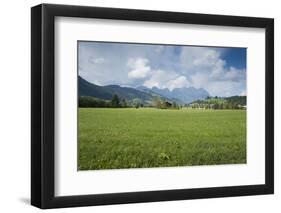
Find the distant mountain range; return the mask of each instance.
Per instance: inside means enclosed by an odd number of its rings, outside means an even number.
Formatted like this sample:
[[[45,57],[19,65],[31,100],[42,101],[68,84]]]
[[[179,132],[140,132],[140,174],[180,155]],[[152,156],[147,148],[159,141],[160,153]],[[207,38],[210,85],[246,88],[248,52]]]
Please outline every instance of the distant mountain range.
[[[208,92],[205,90],[201,88],[197,89],[193,87],[185,88],[187,87],[181,88],[176,88],[172,90],[166,89],[168,88],[162,89],[160,89],[156,87],[151,88],[151,89],[141,86],[142,87],[138,87],[137,89],[148,92],[151,91],[162,96],[176,100],[177,100],[183,103],[189,103],[195,100],[199,100],[204,99],[209,96],[210,96]]]
[[[89,96],[105,100],[111,100],[114,94],[118,95],[121,99],[125,99],[128,101],[132,101],[135,99],[141,100],[145,105],[145,103],[150,104],[156,96],[164,100],[173,101],[152,92],[150,93],[139,90],[129,87],[123,87],[116,85],[99,86],[89,82],[79,76],[78,78],[79,92],[79,96]]]
[[[185,88],[176,88],[172,90],[164,89],[160,89],[156,87],[150,88],[152,89],[142,86],[135,88],[127,87],[123,87],[116,85],[99,86],[89,82],[79,76],[78,78],[79,92],[79,96],[89,96],[101,99],[107,100],[111,100],[112,96],[115,94],[124,99],[128,101],[135,99],[139,99],[146,103],[151,103],[152,99],[158,98],[169,101],[173,101],[179,104],[189,103],[195,100],[205,99],[210,94],[205,90],[201,88],[197,89],[193,87]]]

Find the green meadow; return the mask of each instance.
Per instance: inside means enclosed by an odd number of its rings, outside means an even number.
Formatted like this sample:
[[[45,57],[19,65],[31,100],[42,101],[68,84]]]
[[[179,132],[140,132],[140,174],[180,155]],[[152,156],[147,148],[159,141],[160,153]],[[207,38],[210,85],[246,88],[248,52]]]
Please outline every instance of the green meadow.
[[[79,108],[78,164],[79,170],[116,169],[131,168],[167,167],[182,166],[205,165],[236,164],[246,163],[246,110],[211,110],[189,109],[183,108],[179,110],[171,109],[141,108],[137,109],[133,108]]]

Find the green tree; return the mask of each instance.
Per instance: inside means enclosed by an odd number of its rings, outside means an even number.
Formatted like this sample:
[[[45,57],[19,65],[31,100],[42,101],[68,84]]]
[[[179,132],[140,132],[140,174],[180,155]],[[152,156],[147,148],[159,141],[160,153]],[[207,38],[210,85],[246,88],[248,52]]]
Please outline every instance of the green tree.
[[[120,104],[119,97],[115,94],[114,94],[111,101],[112,107],[115,107],[116,108],[120,106]]]
[[[139,102],[137,104],[136,102],[135,108],[137,109],[141,106]]]
[[[125,99],[122,99],[121,102],[121,106],[126,108],[127,107],[127,103]]]
[[[219,109],[219,105],[220,104],[216,103],[213,105],[213,109]]]
[[[153,105],[157,108],[161,108],[162,106],[162,102],[160,98],[159,97],[155,97],[153,101]]]
[[[111,107],[111,103],[108,101],[92,97],[86,96],[80,96],[79,99],[79,107],[100,107],[102,108],[107,107]]]

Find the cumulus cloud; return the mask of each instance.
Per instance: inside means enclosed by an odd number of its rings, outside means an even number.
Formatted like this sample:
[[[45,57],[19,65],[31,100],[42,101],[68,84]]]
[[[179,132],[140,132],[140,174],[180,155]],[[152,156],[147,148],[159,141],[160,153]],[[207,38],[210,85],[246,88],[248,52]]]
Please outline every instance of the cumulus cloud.
[[[166,86],[167,82],[171,80],[176,78],[177,76],[177,74],[172,72],[168,72],[163,70],[153,70],[153,72],[151,74],[150,78],[144,81],[143,86],[145,86],[149,88],[156,87],[163,89],[161,88],[167,88]]]
[[[172,90],[176,88],[180,88],[187,87],[191,86],[190,83],[185,76],[180,76],[176,78],[167,82],[166,87],[170,90]]]
[[[189,47],[183,47],[181,53],[180,58],[183,65],[186,69],[186,71],[191,72],[195,72],[201,69],[209,70],[215,67],[220,66],[224,63],[223,62],[220,58],[220,53],[214,49],[210,48],[202,47],[195,47],[191,46]]]
[[[183,72],[190,77],[192,85],[197,88],[203,88],[207,90],[211,95],[228,96],[241,93],[243,89],[244,91],[246,77],[245,73],[245,69],[238,69],[234,67],[227,67],[227,62],[222,59],[222,49],[217,48],[201,47],[184,47],[181,53],[180,57],[184,70]]]
[[[145,86],[149,88],[156,87],[160,88],[161,89],[167,88],[170,90],[172,90],[176,88],[188,87],[191,86],[190,83],[185,76],[180,75],[175,72],[171,71],[163,70],[152,70],[150,78],[145,81],[144,80],[143,86]]]
[[[180,76],[176,73],[172,71],[156,69],[156,70],[152,69],[149,65],[149,60],[145,58],[130,58],[127,63],[127,65],[130,69],[128,73],[128,77],[131,79],[146,79],[143,83],[143,85],[149,88],[155,87],[162,88],[167,88],[171,90],[175,88],[187,87],[191,85],[185,76]]]
[[[148,65],[149,61],[148,59],[144,58],[138,58],[134,59],[130,58],[127,64],[131,69],[128,73],[128,77],[134,79],[145,78],[150,74],[151,70],[150,66]]]
[[[246,80],[246,74],[245,76],[246,71],[243,69],[237,69],[233,67],[230,67],[227,71],[226,69],[225,76],[224,74],[225,79],[233,81],[238,82],[242,80]]]
[[[79,60],[78,64],[79,70],[79,74],[87,80],[100,85],[116,84],[134,87],[142,85],[151,88],[155,86],[162,89],[167,88],[170,90],[183,87],[189,87],[204,88],[213,96],[227,96],[245,94],[246,88],[246,69],[245,65],[238,67],[236,66],[241,58],[234,63],[231,63],[231,57],[225,58],[229,51],[231,52],[233,48],[218,48],[190,46],[154,45],[132,44],[97,42],[81,42],[79,45]]]
[[[203,73],[197,72],[199,73],[196,73],[191,76],[191,80],[192,84],[195,88],[202,88],[206,86],[209,82],[209,76]]]

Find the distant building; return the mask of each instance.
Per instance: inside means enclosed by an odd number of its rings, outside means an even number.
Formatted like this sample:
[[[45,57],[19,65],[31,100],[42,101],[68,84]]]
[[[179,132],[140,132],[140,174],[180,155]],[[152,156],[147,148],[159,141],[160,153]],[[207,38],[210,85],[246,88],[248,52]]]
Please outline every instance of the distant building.
[[[167,101],[164,102],[165,106],[165,107],[169,108],[172,107],[172,103],[171,103]]]
[[[247,109],[247,106],[245,105],[239,105],[237,106],[241,109]]]

